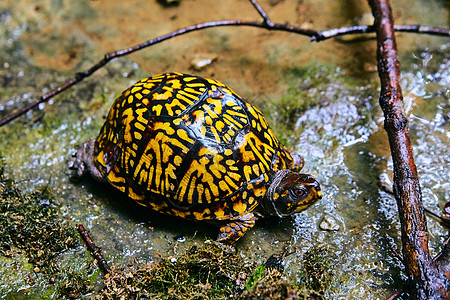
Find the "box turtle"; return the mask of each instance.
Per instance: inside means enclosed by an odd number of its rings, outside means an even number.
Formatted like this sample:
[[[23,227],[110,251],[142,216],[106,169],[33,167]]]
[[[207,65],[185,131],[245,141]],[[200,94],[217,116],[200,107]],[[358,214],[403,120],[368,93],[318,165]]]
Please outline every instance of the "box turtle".
[[[116,99],[96,140],[90,140],[79,146],[72,165],[77,177],[89,172],[95,180],[107,182],[140,204],[162,213],[188,219],[222,223],[217,241],[232,245],[252,227],[257,219],[271,215],[281,217],[302,211],[319,200],[322,196],[319,183],[310,175],[297,173],[303,166],[303,158],[284,147],[275,137],[266,120],[258,109],[245,101],[228,87],[219,81],[181,73],[167,73],[141,80],[126,90]]]

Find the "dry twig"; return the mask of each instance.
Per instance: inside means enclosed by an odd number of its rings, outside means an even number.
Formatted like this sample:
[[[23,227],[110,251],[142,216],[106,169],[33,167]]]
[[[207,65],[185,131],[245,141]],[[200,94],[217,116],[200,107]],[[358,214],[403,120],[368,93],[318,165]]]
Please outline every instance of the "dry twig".
[[[101,249],[94,244],[88,233],[82,224],[77,224],[77,228],[88,249],[97,261],[100,268],[105,274],[106,275],[111,273],[111,269],[107,263],[107,262],[103,257],[101,253]]]

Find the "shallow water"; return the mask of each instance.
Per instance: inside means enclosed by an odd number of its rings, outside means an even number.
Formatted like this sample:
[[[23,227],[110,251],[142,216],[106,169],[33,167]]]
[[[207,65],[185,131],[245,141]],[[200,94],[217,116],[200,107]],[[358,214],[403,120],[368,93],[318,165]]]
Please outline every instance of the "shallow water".
[[[79,181],[70,180],[67,164],[77,145],[97,135],[110,105],[120,92],[134,82],[149,75],[173,70],[213,77],[226,83],[242,96],[261,108],[280,139],[306,159],[305,171],[314,175],[322,185],[324,198],[310,209],[291,218],[264,220],[238,243],[238,253],[245,259],[262,263],[272,254],[289,250],[286,271],[293,280],[299,280],[299,263],[304,253],[314,245],[326,244],[334,255],[333,280],[324,295],[328,298],[380,299],[390,295],[402,284],[401,263],[394,257],[387,239],[400,246],[399,227],[395,200],[379,188],[380,175],[391,175],[392,163],[378,100],[379,83],[376,71],[375,40],[354,37],[311,44],[307,37],[247,28],[219,28],[183,36],[115,61],[79,85],[1,129],[0,149],[7,162],[6,173],[14,177],[23,190],[31,191],[47,185],[60,201],[65,218],[85,224],[110,263],[119,266],[135,258],[148,261],[178,253],[191,245],[217,236],[214,227],[167,218],[145,210],[119,196],[109,188],[86,179]],[[23,1],[0,2],[0,49],[3,54],[0,58],[0,116],[4,116],[96,62],[107,52],[127,47],[181,27],[206,21],[235,18],[254,19],[259,18],[246,1],[181,1],[180,6],[165,8],[156,2],[135,0],[126,7],[120,1]],[[449,48],[448,39],[403,33],[397,38],[402,71],[402,85],[425,206],[438,213],[450,197],[450,158]],[[358,24],[371,11],[364,2],[292,1],[260,1],[273,20],[321,29]],[[429,1],[425,8],[420,1],[397,1],[393,4],[397,24],[404,23],[448,27],[448,9],[442,1]],[[20,257],[2,260],[1,278],[5,278],[12,265],[21,269],[11,281],[0,280],[0,294],[14,296],[25,284],[23,276],[32,270]],[[447,232],[433,218],[428,218],[431,250],[436,254]],[[85,270],[92,259],[80,247],[70,258],[62,257],[71,268]],[[318,226],[325,215],[333,216],[339,226],[339,231],[323,231]],[[190,64],[194,59],[216,57],[212,64],[199,71],[193,70]],[[33,298],[46,290],[45,283],[37,283],[24,297]],[[182,235],[186,242],[176,241]]]

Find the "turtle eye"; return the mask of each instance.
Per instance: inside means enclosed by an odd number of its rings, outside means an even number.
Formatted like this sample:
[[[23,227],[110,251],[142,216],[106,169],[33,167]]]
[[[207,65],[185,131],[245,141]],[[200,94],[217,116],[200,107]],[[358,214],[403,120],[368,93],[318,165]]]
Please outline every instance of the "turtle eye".
[[[301,188],[294,188],[296,189],[291,189],[290,191],[291,195],[295,198],[301,198],[305,196],[306,194],[306,193],[305,189]]]

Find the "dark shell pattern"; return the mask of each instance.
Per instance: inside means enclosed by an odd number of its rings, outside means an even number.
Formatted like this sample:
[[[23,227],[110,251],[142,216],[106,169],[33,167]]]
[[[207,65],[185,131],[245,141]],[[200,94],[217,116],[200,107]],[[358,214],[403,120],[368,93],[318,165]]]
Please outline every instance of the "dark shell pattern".
[[[266,120],[258,109],[245,101],[224,84],[215,80],[181,73],[167,73],[141,80],[123,92],[114,103],[95,143],[94,157],[96,166],[111,184],[137,202],[159,212],[188,219],[201,220],[224,220],[244,215],[257,207],[259,201],[265,194],[275,172],[281,169],[293,169],[293,159],[275,137]]]

